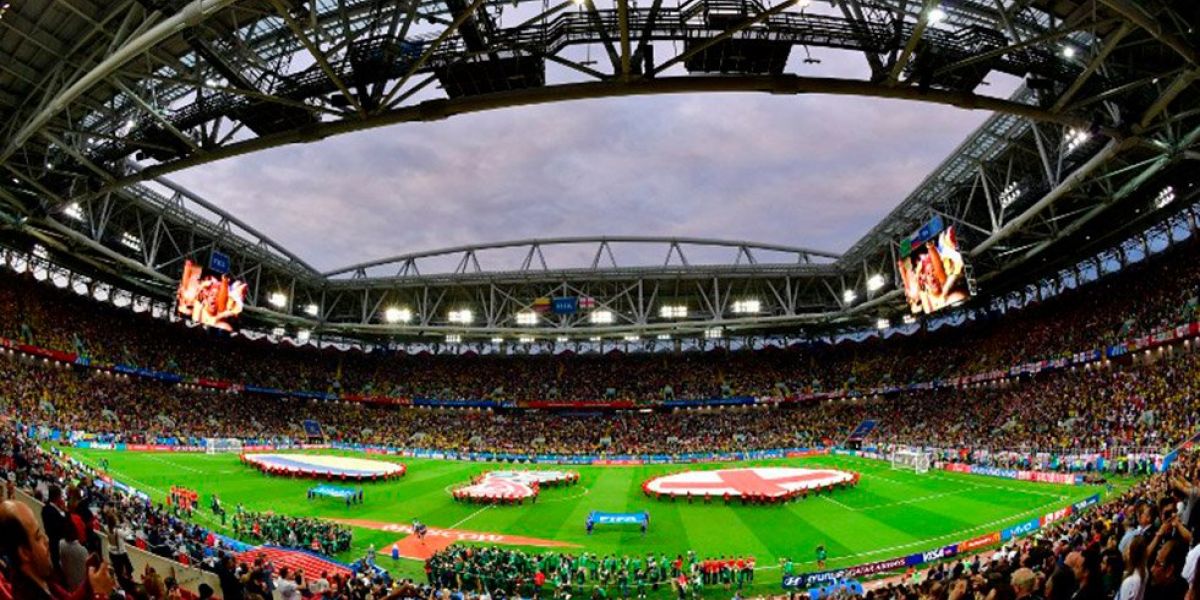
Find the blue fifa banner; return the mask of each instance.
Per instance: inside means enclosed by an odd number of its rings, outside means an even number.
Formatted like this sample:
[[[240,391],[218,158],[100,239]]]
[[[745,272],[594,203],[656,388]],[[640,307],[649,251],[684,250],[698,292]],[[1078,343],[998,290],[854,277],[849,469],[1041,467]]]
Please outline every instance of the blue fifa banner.
[[[230,267],[230,260],[229,256],[220,252],[213,250],[210,255],[209,266],[209,270],[222,274],[228,274]]]
[[[170,383],[177,383],[182,381],[182,376],[173,373],[163,372],[146,369],[125,365],[114,365],[112,370],[119,373],[147,378]]]
[[[579,302],[577,297],[558,297],[552,298],[552,313],[560,315],[566,315],[578,313]]]
[[[591,511],[588,516],[588,520],[597,525],[613,525],[630,524],[637,525],[648,524],[649,518],[648,512],[632,513],[614,513],[595,511]]]

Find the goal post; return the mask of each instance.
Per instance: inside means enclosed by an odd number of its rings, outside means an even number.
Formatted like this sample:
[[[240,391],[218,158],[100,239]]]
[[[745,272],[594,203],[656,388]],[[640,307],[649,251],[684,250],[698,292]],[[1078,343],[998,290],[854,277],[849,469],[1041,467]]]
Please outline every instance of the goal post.
[[[899,470],[910,470],[920,474],[928,473],[932,464],[931,456],[929,452],[920,450],[902,449],[895,449],[890,456],[891,468]]]
[[[205,450],[206,454],[230,453],[241,453],[243,449],[242,440],[234,438],[205,438]]]

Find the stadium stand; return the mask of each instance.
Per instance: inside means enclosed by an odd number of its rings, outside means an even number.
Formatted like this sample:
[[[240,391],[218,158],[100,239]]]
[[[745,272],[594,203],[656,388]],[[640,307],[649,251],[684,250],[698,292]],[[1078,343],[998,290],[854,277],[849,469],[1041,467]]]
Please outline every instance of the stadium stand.
[[[928,381],[989,371],[1032,360],[1054,358],[1195,321],[1200,246],[1190,242],[1160,258],[1016,311],[902,339],[778,350],[671,355],[498,357],[341,353],[220,338],[99,306],[23,277],[0,275],[0,337],[81,356],[93,365],[119,362],[148,369],[297,390],[336,390],[448,399],[503,397],[523,403],[552,397],[628,399],[651,409],[580,416],[542,411],[433,409],[320,400],[198,387],[63,363],[9,349],[0,360],[5,418],[0,425],[0,459],[11,478],[6,498],[24,489],[38,501],[62,497],[62,510],[83,521],[87,548],[108,547],[117,581],[91,578],[91,593],[116,585],[135,598],[207,596],[197,584],[192,590],[130,568],[117,549],[126,545],[164,560],[184,574],[194,565],[212,572],[224,598],[266,597],[273,589],[301,586],[310,598],[443,598],[442,590],[481,599],[481,581],[495,595],[591,593],[630,594],[657,586],[695,597],[704,589],[735,590],[750,577],[734,558],[592,557],[449,548],[430,558],[428,582],[400,582],[390,589],[336,572],[321,578],[278,569],[262,557],[224,552],[218,539],[177,506],[164,507],[108,486],[93,486],[96,474],[19,434],[23,424],[89,434],[111,442],[200,444],[207,436],[286,446],[309,439],[304,422],[315,421],[330,440],[462,451],[644,454],[828,446],[846,439],[865,421],[876,425],[859,435],[880,447],[919,446],[932,449],[940,461],[1053,470],[1096,470],[1089,452],[1133,458],[1108,461],[1104,469],[1149,475],[1126,494],[1033,538],[865,591],[865,598],[956,600],[963,598],[1184,598],[1200,552],[1187,552],[1200,518],[1200,471],[1187,453],[1167,472],[1153,474],[1147,456],[1178,446],[1193,435],[1200,418],[1194,399],[1200,391],[1200,360],[1191,343],[979,384],[910,389],[873,397],[706,410],[669,410],[658,391],[671,385],[677,397],[770,396],[781,388],[811,392]],[[304,536],[284,517],[242,515],[237,518],[247,537],[304,549],[314,536],[325,553],[349,546],[347,530],[306,521]],[[8,503],[0,513],[3,527],[25,526]],[[14,560],[19,537],[5,538],[5,560]],[[19,580],[0,584],[0,592],[27,584]]]

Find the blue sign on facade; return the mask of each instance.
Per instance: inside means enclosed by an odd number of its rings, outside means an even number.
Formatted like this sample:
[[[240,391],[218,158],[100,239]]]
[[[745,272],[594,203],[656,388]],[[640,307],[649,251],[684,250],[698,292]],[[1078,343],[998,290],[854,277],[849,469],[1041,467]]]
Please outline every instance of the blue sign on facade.
[[[212,271],[223,274],[228,273],[230,268],[230,260],[228,256],[220,252],[213,250],[210,255],[209,268]]]

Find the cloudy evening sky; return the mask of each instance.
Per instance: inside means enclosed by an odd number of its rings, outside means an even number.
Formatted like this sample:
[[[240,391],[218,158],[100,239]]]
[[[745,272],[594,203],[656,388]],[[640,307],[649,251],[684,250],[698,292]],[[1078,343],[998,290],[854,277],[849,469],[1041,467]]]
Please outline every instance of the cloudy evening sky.
[[[749,240],[842,252],[882,218],[989,115],[915,102],[827,96],[771,96],[763,94],[698,94],[589,100],[461,115],[442,122],[403,124],[239,157],[174,174],[175,179],[251,224],[322,271],[380,257],[464,244],[553,236],[630,235],[689,236]]]

